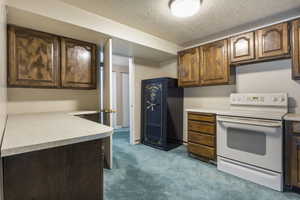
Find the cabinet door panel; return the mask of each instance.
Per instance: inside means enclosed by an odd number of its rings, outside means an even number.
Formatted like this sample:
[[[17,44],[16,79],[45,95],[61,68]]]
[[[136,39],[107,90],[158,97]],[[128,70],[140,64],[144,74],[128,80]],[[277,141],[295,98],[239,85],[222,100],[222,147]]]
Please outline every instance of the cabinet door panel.
[[[66,157],[66,162],[69,167],[68,167],[66,175],[67,184],[65,190],[68,195],[68,199],[77,200],[89,199],[94,200],[103,200],[103,158],[102,141],[98,140],[93,140],[95,141],[90,141],[76,144],[69,147]]]
[[[66,147],[55,148],[32,152],[5,157],[3,160],[4,186],[4,199],[7,200],[55,200],[63,200],[68,199],[65,192],[62,188],[66,185],[65,173]]]
[[[96,46],[93,44],[83,42],[65,38],[61,39],[62,62],[61,66],[62,66],[61,72],[62,82],[62,87],[67,88],[81,88],[92,89],[96,88]]]
[[[283,24],[279,24],[256,31],[256,49],[258,58],[274,57],[281,56],[285,55],[289,53],[289,43],[288,28],[288,24],[286,23],[281,23]]]
[[[231,58],[231,62],[235,62],[244,61],[250,60],[255,58],[254,49],[254,32],[249,32],[251,33],[246,33],[238,36],[232,37],[230,40]]]
[[[216,159],[216,152],[215,148],[210,147],[203,145],[197,144],[190,142],[188,144],[188,150],[189,152],[199,156],[202,157],[214,160]]]
[[[292,146],[292,162],[291,177],[291,181],[293,186],[295,186],[300,187],[300,137],[293,137]]]
[[[296,79],[300,79],[300,19],[299,19],[292,22],[292,37],[293,53],[292,51],[293,57],[292,61],[293,63],[293,78]]]
[[[49,34],[36,31],[14,26],[8,26],[8,55],[9,59],[8,68],[8,86],[33,87],[59,87],[59,38],[55,36]]]
[[[224,41],[220,41],[209,44],[202,47],[201,48],[201,66],[200,71],[201,77],[200,79],[201,85],[208,85],[225,84],[229,82],[229,75],[230,77],[229,68],[228,58],[227,45],[227,40],[222,40]]]
[[[199,69],[199,49],[197,48],[193,48],[179,53],[178,58],[178,69],[179,85],[182,86],[195,86],[199,85],[200,72]]]

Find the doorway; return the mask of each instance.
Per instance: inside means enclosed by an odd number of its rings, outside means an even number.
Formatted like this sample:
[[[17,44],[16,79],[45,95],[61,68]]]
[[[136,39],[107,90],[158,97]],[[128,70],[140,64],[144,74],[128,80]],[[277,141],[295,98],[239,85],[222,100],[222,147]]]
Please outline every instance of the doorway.
[[[130,58],[121,56],[113,55],[112,58],[112,110],[115,111],[112,115],[112,125],[115,131],[115,137],[121,137],[126,139],[129,144],[130,142],[130,135],[131,131],[130,120],[130,89],[129,85],[130,81],[129,68],[129,62]]]
[[[134,123],[135,115],[135,69],[134,58],[116,55],[113,54],[111,50],[112,44],[112,39],[106,44],[100,54],[100,59],[102,63],[99,72],[99,96],[100,94],[99,102],[101,114],[102,123],[114,127],[117,131],[122,129],[127,131],[128,136],[127,141],[131,144],[136,144],[135,137],[135,121]],[[121,83],[118,87],[118,82]],[[120,74],[118,76],[117,70]],[[108,123],[103,123],[106,121]],[[117,94],[121,94],[121,96]]]

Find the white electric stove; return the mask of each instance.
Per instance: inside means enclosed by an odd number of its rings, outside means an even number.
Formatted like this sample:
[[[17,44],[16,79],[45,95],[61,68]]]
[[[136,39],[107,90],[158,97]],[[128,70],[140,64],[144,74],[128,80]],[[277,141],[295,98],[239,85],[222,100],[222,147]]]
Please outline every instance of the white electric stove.
[[[247,180],[260,184],[278,191],[283,191],[283,165],[282,161],[283,149],[283,117],[288,111],[288,99],[287,94],[282,93],[278,94],[232,94],[230,98],[231,108],[227,111],[219,112],[217,118],[217,143],[218,169]]]

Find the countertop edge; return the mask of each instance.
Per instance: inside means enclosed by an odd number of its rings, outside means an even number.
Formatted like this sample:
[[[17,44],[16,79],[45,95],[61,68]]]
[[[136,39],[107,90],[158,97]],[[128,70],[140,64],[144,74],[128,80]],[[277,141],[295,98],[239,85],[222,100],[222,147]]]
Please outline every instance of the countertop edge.
[[[189,108],[185,109],[185,112],[193,112],[204,113],[217,114],[223,111],[224,111],[228,110],[224,108],[223,109],[219,108],[221,109],[206,108]]]
[[[300,123],[300,114],[290,113],[288,114],[286,114],[283,119],[287,121],[299,121]]]
[[[2,150],[1,148],[1,157],[6,157],[20,154],[25,153],[37,151],[42,150],[49,149],[62,146],[74,144],[82,142],[92,141],[93,140],[105,138],[111,136],[113,132],[113,130],[110,130],[105,132],[93,135],[89,135],[87,136],[69,139],[56,141],[46,143],[42,143],[34,145],[21,147],[9,149],[6,149]]]

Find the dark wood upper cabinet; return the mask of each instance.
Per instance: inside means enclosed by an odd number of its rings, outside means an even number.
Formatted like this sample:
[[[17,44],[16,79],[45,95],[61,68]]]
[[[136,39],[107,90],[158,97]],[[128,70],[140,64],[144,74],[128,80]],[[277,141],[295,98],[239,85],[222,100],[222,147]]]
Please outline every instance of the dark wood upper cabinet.
[[[178,58],[178,76],[179,86],[195,86],[199,85],[200,77],[199,49],[197,48],[193,48],[179,53]]]
[[[254,32],[251,32],[243,34],[230,38],[230,51],[231,49],[230,58],[231,63],[245,61],[247,61],[255,59],[255,48],[254,50],[255,45],[254,44],[255,40],[254,36]]]
[[[8,86],[23,87],[59,87],[59,38],[53,35],[14,26],[8,26]]]
[[[66,38],[61,38],[61,79],[63,88],[73,88],[92,89],[96,89],[96,78],[97,58],[96,60],[97,53],[97,49],[96,45],[84,42]]]
[[[293,78],[296,79],[300,79],[300,19],[299,19],[292,22],[292,45],[293,49],[292,53],[293,73]]]
[[[275,57],[284,56],[289,54],[289,38],[288,23],[283,23],[279,24],[264,28],[256,31],[256,54],[258,59],[273,57]]]
[[[201,53],[200,54],[200,61],[201,59],[200,66],[200,81],[201,85],[211,85],[224,84],[228,84],[230,79],[230,68],[228,60],[228,50],[227,52],[228,45],[228,41],[226,40],[221,40],[223,41],[219,41],[205,45],[200,48]]]

